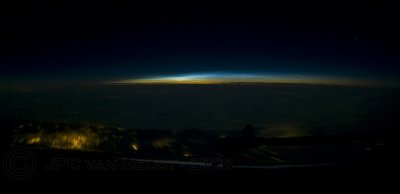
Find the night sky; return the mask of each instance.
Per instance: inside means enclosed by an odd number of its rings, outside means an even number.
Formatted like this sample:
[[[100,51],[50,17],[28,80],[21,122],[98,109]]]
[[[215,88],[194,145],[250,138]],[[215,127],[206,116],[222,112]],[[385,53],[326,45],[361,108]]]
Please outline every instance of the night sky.
[[[118,80],[182,74],[217,72],[239,74],[282,74],[328,76],[351,78],[387,80],[397,82],[400,72],[398,56],[399,34],[398,28],[399,8],[395,1],[355,2],[321,1],[321,3],[313,2],[271,1],[157,1],[145,0],[127,4],[92,2],[87,4],[55,1],[57,3],[43,3],[35,2],[13,5],[0,3],[0,75],[2,80],[22,80],[26,81],[41,80],[53,81],[62,80]]]

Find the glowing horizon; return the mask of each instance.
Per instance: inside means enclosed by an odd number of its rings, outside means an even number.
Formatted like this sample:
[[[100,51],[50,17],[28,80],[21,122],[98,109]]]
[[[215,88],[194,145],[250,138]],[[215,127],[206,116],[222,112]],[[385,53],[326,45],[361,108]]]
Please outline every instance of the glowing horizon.
[[[333,85],[375,86],[382,85],[375,81],[350,78],[319,76],[308,75],[288,74],[259,74],[251,73],[247,74],[243,73],[222,73],[218,72],[216,73],[192,73],[175,75],[159,76],[131,79],[127,79],[108,82],[110,84],[218,84],[241,83],[272,83],[295,84],[310,84]]]

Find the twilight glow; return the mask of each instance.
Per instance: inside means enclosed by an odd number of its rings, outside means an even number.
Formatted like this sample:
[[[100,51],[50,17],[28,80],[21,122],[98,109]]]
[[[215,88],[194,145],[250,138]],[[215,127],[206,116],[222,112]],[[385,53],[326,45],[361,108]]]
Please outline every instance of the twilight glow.
[[[261,74],[251,73],[247,74],[243,73],[233,73],[217,72],[215,73],[198,73],[184,74],[163,76],[149,77],[140,78],[134,79],[128,79],[109,82],[109,83],[114,84],[218,84],[241,83],[280,83],[303,84],[313,84],[336,85],[348,85],[369,86],[373,86],[380,85],[379,83],[370,80],[366,80],[347,78],[315,76],[309,75],[287,74]]]

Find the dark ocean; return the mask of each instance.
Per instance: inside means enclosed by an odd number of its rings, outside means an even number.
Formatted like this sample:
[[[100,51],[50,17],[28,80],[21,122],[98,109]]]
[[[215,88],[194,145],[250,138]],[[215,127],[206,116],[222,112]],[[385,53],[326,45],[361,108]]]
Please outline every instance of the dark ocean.
[[[397,122],[394,118],[399,106],[397,90],[392,88],[362,87],[283,84],[230,84],[226,85],[103,85],[81,86],[46,86],[2,88],[0,92],[1,116],[50,122],[87,123],[139,129],[182,130],[186,129],[205,130],[241,130],[247,124],[253,125],[260,136],[297,136],[301,135],[335,133],[339,131],[374,129],[393,126]]]

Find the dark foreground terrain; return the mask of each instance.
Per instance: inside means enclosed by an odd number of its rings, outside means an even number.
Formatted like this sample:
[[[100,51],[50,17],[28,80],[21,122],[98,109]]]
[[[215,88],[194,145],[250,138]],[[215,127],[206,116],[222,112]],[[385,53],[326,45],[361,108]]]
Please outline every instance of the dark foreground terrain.
[[[395,176],[398,171],[398,160],[396,156],[399,136],[395,131],[386,131],[382,133],[344,133],[339,135],[296,137],[266,138],[250,136],[246,133],[246,129],[241,133],[234,131],[226,131],[217,133],[208,131],[182,131],[173,133],[165,130],[140,130],[106,127],[102,126],[74,125],[59,123],[45,123],[28,120],[8,119],[2,121],[3,125],[14,129],[2,135],[2,153],[3,163],[1,177],[5,181],[31,182],[38,183],[43,181],[56,182],[64,181],[81,182],[89,179],[101,181],[110,180],[154,181],[159,180],[168,181],[170,177],[181,178],[185,177],[194,178],[202,178],[247,180],[261,177],[267,180],[272,179],[276,180],[299,179],[310,176],[315,178],[320,177],[331,178],[335,176],[342,176],[344,180],[358,179],[373,180],[381,176],[386,177]]]

